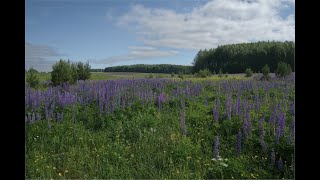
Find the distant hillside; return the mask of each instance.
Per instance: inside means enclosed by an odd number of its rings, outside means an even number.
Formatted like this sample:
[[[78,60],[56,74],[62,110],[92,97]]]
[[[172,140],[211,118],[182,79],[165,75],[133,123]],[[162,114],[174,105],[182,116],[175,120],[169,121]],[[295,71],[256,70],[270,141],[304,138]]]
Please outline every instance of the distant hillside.
[[[191,73],[192,69],[192,66],[177,65],[165,64],[156,64],[152,65],[144,64],[137,64],[135,65],[128,65],[118,66],[108,67],[104,69],[104,72],[132,72],[151,73],[177,73],[181,72],[185,74]]]
[[[294,71],[294,55],[295,43],[291,41],[281,42],[277,42],[274,41],[270,42],[262,42],[246,43],[226,45],[219,46],[208,50],[200,50],[195,57],[194,60],[193,72],[197,72],[203,69],[208,68],[212,72],[219,72],[220,67],[223,72],[234,73],[244,73],[246,68],[251,68],[254,72],[261,71],[262,67],[267,63],[270,68],[271,73],[276,69],[278,62],[282,61],[287,63],[291,65],[292,70]]]

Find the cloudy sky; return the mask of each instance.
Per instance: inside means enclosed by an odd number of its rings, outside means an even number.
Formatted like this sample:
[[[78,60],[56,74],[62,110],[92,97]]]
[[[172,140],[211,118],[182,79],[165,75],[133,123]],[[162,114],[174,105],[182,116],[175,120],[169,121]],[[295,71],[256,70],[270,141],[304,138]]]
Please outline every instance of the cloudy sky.
[[[26,69],[33,67],[41,71],[51,71],[51,67],[58,59],[68,59],[72,61],[88,61],[93,68],[104,68],[108,66],[136,64],[170,64],[191,65],[194,57],[200,49],[214,48],[220,45],[235,43],[275,40],[280,41],[295,41],[295,0],[289,0],[156,0],[36,0],[26,0],[25,35],[25,63]]]

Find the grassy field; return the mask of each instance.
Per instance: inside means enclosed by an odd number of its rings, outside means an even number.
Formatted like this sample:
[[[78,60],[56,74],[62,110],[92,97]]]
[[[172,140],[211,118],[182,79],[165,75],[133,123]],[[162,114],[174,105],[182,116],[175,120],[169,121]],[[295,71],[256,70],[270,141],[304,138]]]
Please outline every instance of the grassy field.
[[[64,104],[68,98],[61,96],[62,89],[53,89],[59,96],[50,95],[51,90],[39,92],[26,90],[26,114],[35,112],[41,116],[40,120],[26,124],[26,179],[33,179],[37,178],[44,179],[57,178],[76,179],[161,179],[165,178],[178,179],[294,179],[294,142],[292,138],[294,119],[292,107],[295,91],[293,81],[277,81],[271,82],[255,81],[239,75],[233,77],[229,75],[227,79],[214,76],[204,79],[187,79],[193,81],[156,79],[127,81],[121,80],[112,82],[100,81],[91,81],[86,84],[72,86],[68,91],[73,95],[77,95],[76,102],[69,104]],[[132,73],[125,75],[117,73],[93,73],[92,78],[131,77]],[[134,78],[142,77],[146,74],[135,73]],[[64,113],[64,118],[60,119],[56,113]],[[165,98],[160,101],[159,97],[163,92]],[[85,102],[86,97],[94,100]],[[242,133],[239,142],[238,132]],[[97,92],[90,96],[89,92]],[[217,153],[222,159],[218,160]],[[45,115],[48,110],[50,115]],[[30,103],[27,97],[31,97]],[[219,143],[215,140],[219,137]],[[55,105],[50,104],[53,100]],[[152,98],[148,98],[151,93]]]
[[[156,78],[160,76],[162,78],[172,78],[171,74],[151,73],[143,73],[125,72],[92,72],[91,75],[90,80],[103,80],[122,79],[135,79],[146,78],[150,76],[150,74],[151,74]],[[242,74],[228,74],[227,78],[225,75],[221,78],[217,75],[213,75],[207,78],[195,78],[191,75],[184,75],[185,80],[186,79],[195,80],[212,80],[231,79],[249,79],[244,77],[246,75]],[[50,73],[39,73],[38,76],[40,80],[40,82],[43,82],[51,79],[51,77]],[[179,79],[176,74],[174,79]]]

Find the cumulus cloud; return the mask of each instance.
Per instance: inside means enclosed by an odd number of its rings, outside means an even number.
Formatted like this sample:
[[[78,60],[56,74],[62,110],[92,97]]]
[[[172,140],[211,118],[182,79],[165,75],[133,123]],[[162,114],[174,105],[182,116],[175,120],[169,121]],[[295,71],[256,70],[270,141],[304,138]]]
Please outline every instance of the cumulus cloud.
[[[30,43],[26,42],[25,45],[25,68],[28,69],[32,67],[40,71],[49,71],[51,70],[51,66],[55,63],[58,57],[64,56],[64,54],[58,53],[57,50],[52,47],[45,45],[37,45]]]
[[[148,8],[141,5],[133,5],[127,13],[118,18],[117,25],[135,30],[138,36],[138,40],[142,42],[147,46],[197,50],[207,48],[213,48],[225,44],[269,40],[277,40],[282,41],[289,40],[294,41],[295,35],[295,28],[294,11],[285,18],[280,15],[282,10],[289,5],[294,6],[294,0],[212,0],[201,6],[193,8],[190,12],[185,12],[179,13],[172,10],[156,8]]]
[[[93,62],[95,64],[110,64],[117,63],[125,61],[139,60],[143,60],[161,57],[173,56],[179,53],[177,52],[179,51],[169,50],[161,50],[154,47],[148,46],[129,46],[130,51],[129,52],[127,55],[119,56],[115,56],[100,60],[94,60],[90,61]]]

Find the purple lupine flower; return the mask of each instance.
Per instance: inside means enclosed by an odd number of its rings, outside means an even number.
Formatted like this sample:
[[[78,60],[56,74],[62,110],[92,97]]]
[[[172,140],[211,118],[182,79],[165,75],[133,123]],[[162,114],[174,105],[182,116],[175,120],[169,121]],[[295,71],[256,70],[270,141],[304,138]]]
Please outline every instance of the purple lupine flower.
[[[160,96],[158,96],[158,107],[160,113],[161,107],[161,103]]]
[[[181,112],[180,125],[180,130],[183,135],[186,135],[187,134],[186,130],[185,117],[185,112],[183,111]]]
[[[213,146],[214,152],[214,158],[216,158],[216,160],[219,156],[219,137],[217,136],[215,136],[214,141],[214,145],[213,143],[214,148]]]
[[[264,154],[267,150],[267,146],[264,140],[264,137],[262,136],[261,135],[259,140],[262,148],[262,152],[264,152]]]
[[[274,166],[275,164],[275,154],[274,149],[272,149],[270,157],[271,161],[271,165]]]
[[[226,114],[229,121],[231,118],[231,96],[229,95],[226,101],[226,106],[225,110],[226,108]]]
[[[247,111],[246,119],[244,121],[243,128],[245,135],[246,139],[248,138],[251,133],[252,129],[252,125],[251,120],[250,111]]]
[[[42,120],[41,119],[41,115],[38,113],[36,113],[36,121]]]
[[[260,102],[258,97],[256,94],[255,99],[255,109],[256,113],[258,113],[260,108]]]
[[[61,117],[60,118],[60,113],[58,111],[56,114],[56,121],[60,121]]]
[[[161,109],[161,103],[165,102],[165,96],[163,92],[161,92],[158,97],[158,102],[159,112]]]
[[[292,120],[289,125],[289,130],[288,143],[294,142],[295,136],[295,122],[296,121]]]
[[[260,120],[258,125],[259,131],[260,136],[263,136],[263,138],[265,134],[263,125],[264,119],[263,118],[261,119]]]
[[[32,118],[31,122],[34,123],[35,121],[35,113],[32,113]]]
[[[220,98],[218,97],[216,101],[216,106],[219,111],[220,108]]]
[[[237,144],[236,148],[237,152],[237,156],[240,156],[241,152],[241,146],[242,134],[240,130],[237,135]]]
[[[276,144],[279,144],[280,143],[281,133],[280,129],[278,126],[276,129],[275,140]]]
[[[28,117],[26,115],[25,117],[25,123],[29,122],[28,121]]]
[[[290,107],[290,113],[293,117],[295,114],[295,104],[293,102]]]
[[[213,109],[213,119],[217,122],[219,122],[219,111],[214,108]]]
[[[280,132],[278,133],[280,133],[280,137],[284,136],[285,126],[285,113],[281,113],[278,121],[278,127]]]
[[[239,112],[240,108],[239,110],[241,101],[239,95],[236,100],[235,107],[235,114],[238,115],[239,115]]]
[[[49,119],[49,111],[47,107],[45,107],[45,118],[48,119]]]
[[[277,168],[280,172],[281,171],[283,170],[283,162],[281,158],[281,156],[279,160],[278,159]]]

